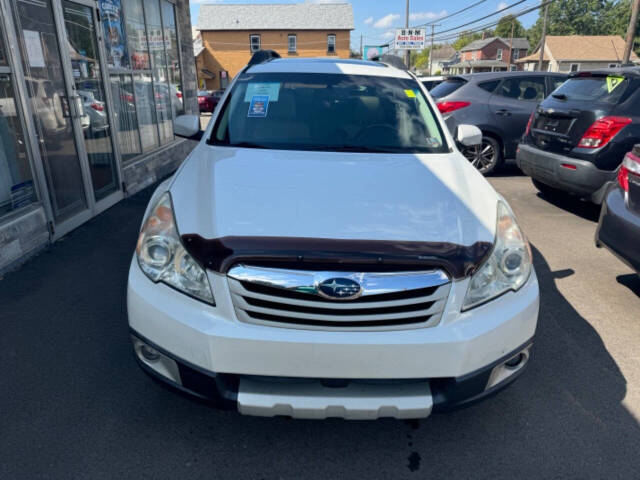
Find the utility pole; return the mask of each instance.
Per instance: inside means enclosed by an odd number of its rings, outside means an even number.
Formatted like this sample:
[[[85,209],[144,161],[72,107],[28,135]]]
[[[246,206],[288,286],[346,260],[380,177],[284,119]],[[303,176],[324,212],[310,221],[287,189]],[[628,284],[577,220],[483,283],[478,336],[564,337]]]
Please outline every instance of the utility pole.
[[[511,67],[513,51],[512,45],[513,45],[514,28],[515,24],[515,17],[512,23],[509,50],[509,54],[508,71],[511,71]]]
[[[546,36],[548,17],[548,11],[549,5],[548,2],[545,6],[542,33],[540,44],[540,53],[538,65],[538,71],[542,71],[544,55]]]
[[[409,0],[406,0],[406,9],[405,24],[405,28],[409,29]],[[405,55],[405,63],[407,67],[407,69],[410,69],[410,50],[406,48]]]
[[[361,59],[365,60],[364,59],[363,44],[363,36],[361,33],[360,40],[360,51]]]
[[[632,7],[631,17],[630,22],[628,26],[626,38],[626,42],[624,54],[623,59],[623,64],[628,64],[630,59],[630,55],[632,50],[634,41],[640,6],[640,0],[633,0]]]
[[[432,72],[432,57],[434,45],[434,33],[435,27],[440,26],[440,24],[431,24],[431,41],[429,55],[429,73],[430,77],[433,73]]]

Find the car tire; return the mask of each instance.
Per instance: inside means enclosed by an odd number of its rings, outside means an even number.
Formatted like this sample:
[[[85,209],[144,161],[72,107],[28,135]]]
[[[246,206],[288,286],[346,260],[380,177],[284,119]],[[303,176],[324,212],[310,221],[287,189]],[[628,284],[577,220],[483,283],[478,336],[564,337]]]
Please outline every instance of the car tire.
[[[564,194],[564,192],[560,190],[543,183],[537,180],[532,178],[532,183],[540,193],[544,196],[548,198],[552,198],[560,196]]]
[[[482,136],[482,145],[471,147],[463,147],[462,150],[463,155],[469,160],[471,164],[479,170],[485,176],[494,172],[503,162],[502,148],[499,141],[493,137],[485,135]]]

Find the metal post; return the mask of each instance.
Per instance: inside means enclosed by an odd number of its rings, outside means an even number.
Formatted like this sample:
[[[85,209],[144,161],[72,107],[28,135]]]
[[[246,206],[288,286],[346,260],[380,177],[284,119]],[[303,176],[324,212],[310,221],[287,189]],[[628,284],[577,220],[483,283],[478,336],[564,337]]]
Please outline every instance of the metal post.
[[[543,23],[542,34],[540,44],[540,53],[538,65],[538,71],[542,71],[544,55],[546,36],[548,17],[548,12],[549,4],[546,4],[545,6]]]
[[[409,29],[409,0],[406,0],[406,9],[405,24],[405,28]],[[410,69],[410,50],[406,48],[405,55],[405,63],[407,67],[407,69]]]
[[[623,64],[628,64],[630,59],[630,55],[632,50],[636,29],[640,7],[640,0],[634,0],[632,4],[632,10],[630,22],[628,26],[626,38],[626,42],[624,54],[623,59]]]

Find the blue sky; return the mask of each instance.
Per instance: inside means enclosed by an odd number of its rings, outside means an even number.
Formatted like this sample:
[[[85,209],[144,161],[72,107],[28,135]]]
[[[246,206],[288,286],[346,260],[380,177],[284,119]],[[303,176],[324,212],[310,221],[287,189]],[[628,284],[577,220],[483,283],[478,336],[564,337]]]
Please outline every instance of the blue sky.
[[[440,19],[437,23],[442,23],[435,30],[437,39],[439,30],[452,30],[438,35],[441,39],[448,40],[457,32],[456,27],[493,13],[517,1],[515,0],[410,0],[410,25],[415,26]],[[355,28],[351,36],[352,49],[359,49],[360,35],[364,35],[364,44],[373,45],[385,43],[391,36],[394,28],[404,26],[405,10],[405,0],[352,0],[355,23]],[[273,0],[190,0],[192,21],[196,27],[200,5],[208,3],[233,3],[237,4],[264,3],[299,3],[303,1]],[[497,21],[501,15],[518,12],[539,4],[539,0],[526,0],[525,2],[510,9],[464,28],[472,29],[488,23]],[[529,27],[537,19],[538,13],[535,11],[519,18],[525,27]],[[448,18],[444,17],[475,3],[480,3],[471,9]],[[317,3],[334,3],[339,0],[308,0]]]

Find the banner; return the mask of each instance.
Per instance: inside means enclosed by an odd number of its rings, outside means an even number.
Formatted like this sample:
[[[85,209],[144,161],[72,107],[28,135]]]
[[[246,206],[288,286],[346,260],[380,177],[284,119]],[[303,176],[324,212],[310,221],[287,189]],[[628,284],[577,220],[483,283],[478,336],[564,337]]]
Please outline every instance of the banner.
[[[122,15],[121,0],[100,0],[99,4],[103,26],[107,56],[107,63],[110,68],[129,68],[129,63],[127,49],[126,36],[124,24],[124,19]]]
[[[363,59],[368,60],[372,60],[372,59],[381,57],[383,54],[383,47],[379,46],[364,46],[363,57]]]

